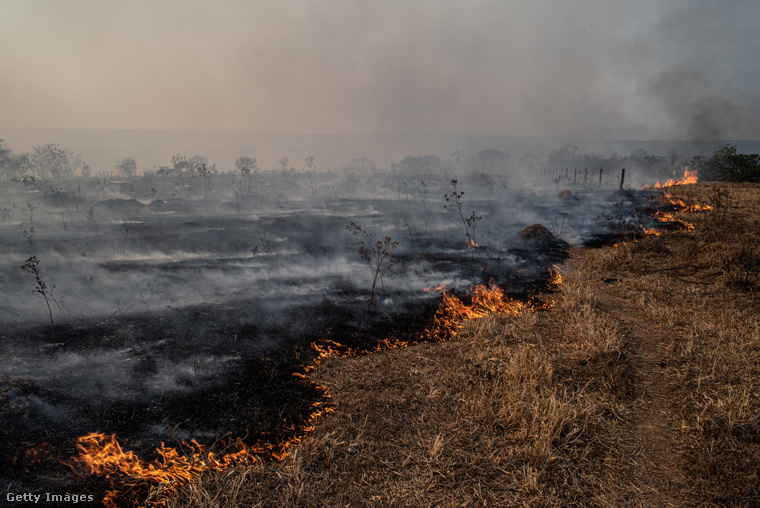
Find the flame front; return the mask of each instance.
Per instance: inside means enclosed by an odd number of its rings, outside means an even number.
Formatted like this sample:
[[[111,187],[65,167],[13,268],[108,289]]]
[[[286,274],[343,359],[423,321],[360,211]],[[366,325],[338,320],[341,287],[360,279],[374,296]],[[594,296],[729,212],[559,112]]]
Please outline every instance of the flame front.
[[[498,312],[516,315],[525,310],[530,309],[532,305],[506,297],[503,290],[492,281],[488,286],[482,285],[474,286],[471,291],[471,304],[466,304],[454,295],[447,291],[443,292],[443,299],[433,319],[433,325],[422,334],[423,341],[440,341],[447,340],[455,336],[464,320],[481,318],[489,314]]]
[[[224,455],[218,458],[204,446],[194,441],[182,444],[185,450],[181,453],[175,448],[162,445],[156,449],[158,456],[154,461],[144,461],[131,451],[124,451],[113,434],[92,433],[78,438],[77,448],[80,452],[74,459],[74,463],[82,466],[91,474],[118,480],[119,488],[108,491],[103,501],[104,506],[117,506],[117,499],[124,501],[133,501],[145,487],[154,486],[160,487],[161,499],[156,499],[154,504],[160,506],[165,504],[164,498],[203,472],[210,470],[222,470],[241,463],[254,463],[263,455],[273,455],[274,450],[268,450],[263,447],[253,449],[238,439],[235,444],[236,451]]]
[[[238,465],[267,460],[282,460],[289,454],[290,448],[300,442],[305,435],[314,429],[313,422],[321,416],[334,411],[327,388],[308,380],[308,374],[313,371],[329,356],[349,357],[404,347],[423,342],[438,342],[453,338],[464,321],[499,312],[516,315],[523,311],[534,309],[535,305],[514,300],[506,296],[501,288],[492,281],[488,286],[478,285],[471,288],[466,303],[449,291],[443,290],[442,301],[433,318],[432,325],[414,339],[405,341],[386,338],[370,349],[350,348],[331,340],[326,340],[310,345],[316,354],[314,360],[292,375],[313,386],[322,399],[312,404],[312,410],[302,425],[288,429],[290,437],[275,445],[258,443],[252,446],[245,443],[239,438],[231,445],[234,451],[217,456],[206,447],[194,441],[183,443],[180,450],[163,444],[156,449],[157,457],[153,462],[142,459],[132,452],[124,450],[113,434],[91,433],[79,438],[77,443],[78,455],[73,458],[71,466],[75,471],[83,468],[86,472],[109,479],[115,487],[106,494],[102,504],[108,507],[115,507],[126,502],[134,504],[149,491],[148,502],[155,506],[165,506],[167,497],[205,471],[219,471]],[[561,280],[557,266],[553,277],[558,284]],[[441,290],[443,285],[433,289]]]
[[[686,166],[683,177],[678,180],[670,179],[663,183],[657,182],[654,186],[655,189],[677,185],[694,184],[698,182],[698,174],[697,170],[689,170],[688,166]],[[652,188],[649,186],[644,186],[645,189]]]

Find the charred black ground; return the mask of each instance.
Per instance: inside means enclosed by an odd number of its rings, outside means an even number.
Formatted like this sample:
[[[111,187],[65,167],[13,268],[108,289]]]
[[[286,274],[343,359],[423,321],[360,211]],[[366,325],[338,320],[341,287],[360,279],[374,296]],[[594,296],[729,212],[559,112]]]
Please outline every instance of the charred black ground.
[[[514,194],[508,204],[484,200],[467,203],[484,215],[482,244],[471,253],[463,247],[462,231],[444,225],[451,222],[438,203],[431,203],[429,222],[407,201],[404,207],[381,210],[379,201],[342,202],[343,212],[334,215],[289,209],[245,219],[221,212],[193,217],[183,210],[185,201],[142,203],[135,200],[105,200],[97,204],[122,218],[92,233],[85,222],[77,225],[83,238],[50,242],[49,251],[33,246],[44,263],[57,250],[73,249],[82,260],[90,259],[105,248],[113,250],[109,260],[97,262],[98,274],[145,276],[134,283],[137,295],[145,292],[144,302],[160,301],[174,278],[182,285],[187,278],[213,282],[225,277],[232,281],[254,269],[269,276],[256,279],[254,288],[237,287],[209,302],[184,304],[181,295],[165,305],[135,312],[127,301],[108,314],[62,318],[52,328],[47,324],[10,323],[3,335],[7,362],[19,350],[16,374],[5,377],[0,405],[0,423],[6,432],[0,450],[3,459],[1,477],[8,492],[81,491],[103,493],[110,482],[69,468],[77,437],[92,432],[115,434],[123,447],[150,461],[160,442],[179,447],[188,439],[220,449],[238,437],[251,442],[281,442],[300,429],[321,392],[292,375],[314,360],[310,343],[331,340],[353,348],[370,349],[381,340],[415,341],[431,324],[442,294],[416,285],[399,285],[399,280],[443,283],[466,299],[466,286],[494,282],[516,299],[544,290],[549,268],[565,259],[567,242],[560,237],[572,228],[582,242],[598,243],[640,233],[658,207],[650,204],[651,192],[630,192],[617,195],[581,195],[569,202],[550,195],[535,207],[554,225],[517,228],[504,215],[503,207],[527,203],[536,196]],[[391,279],[382,284],[368,324],[361,323],[369,287],[361,281],[323,269],[333,255],[339,264],[356,257],[356,242],[342,230],[359,209],[365,226],[377,234],[387,231],[407,244],[397,252]],[[58,387],[38,374],[23,375],[32,358],[41,365],[72,362],[67,382]],[[93,369],[94,353],[108,359],[102,366],[129,364],[129,369],[92,380],[82,370]],[[141,261],[135,253],[174,250],[204,254],[189,258]],[[164,379],[167,389],[158,389],[140,381]],[[165,280],[163,288],[153,288],[145,281]]]

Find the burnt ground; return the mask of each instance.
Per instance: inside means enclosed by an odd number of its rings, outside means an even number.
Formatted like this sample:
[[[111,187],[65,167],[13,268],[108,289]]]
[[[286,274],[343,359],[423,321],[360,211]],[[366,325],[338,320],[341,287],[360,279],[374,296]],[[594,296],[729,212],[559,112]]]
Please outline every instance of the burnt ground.
[[[158,400],[136,394],[123,401],[96,400],[84,402],[52,387],[42,387],[23,380],[5,379],[5,390],[13,395],[2,400],[0,423],[5,432],[0,451],[4,458],[1,475],[10,492],[95,492],[98,498],[109,485],[103,479],[73,473],[66,461],[76,452],[75,440],[93,431],[117,435],[122,447],[150,460],[153,448],[163,442],[170,444],[192,439],[209,446],[239,437],[250,442],[278,443],[291,436],[294,428],[302,428],[314,402],[320,399],[320,393],[292,376],[314,357],[308,346],[313,342],[328,339],[353,348],[371,348],[381,339],[414,340],[430,326],[439,301],[433,300],[407,305],[407,312],[375,316],[366,328],[356,321],[364,307],[341,302],[333,296],[312,307],[302,308],[285,324],[257,326],[234,323],[242,308],[256,302],[240,302],[236,305],[199,305],[155,315],[114,316],[105,321],[91,322],[85,321],[55,326],[53,343],[49,325],[36,328],[14,337],[20,343],[38,343],[40,356],[53,358],[59,349],[85,352],[93,348],[118,351],[128,347],[131,351],[130,361],[139,363],[134,375],[147,377],[157,372],[163,354],[171,354],[173,362],[194,362],[199,342],[195,340],[183,349],[183,338],[202,326],[207,337],[235,337],[202,342],[204,356],[239,353],[239,357],[224,376],[209,385],[183,394],[167,394]],[[519,272],[496,266],[498,261],[468,260],[452,256],[430,254],[426,259],[440,271],[467,266],[482,284],[491,279],[515,293],[527,294],[542,286],[543,270],[535,270],[533,280],[526,278],[526,269]],[[43,400],[48,407],[68,407],[66,419],[46,418],[43,409],[13,407],[14,399]],[[561,260],[560,252],[549,250],[541,256],[546,267]],[[256,344],[262,334],[279,343],[276,349],[262,349]],[[133,339],[138,336],[155,345],[141,351]],[[361,292],[344,289],[347,298]],[[529,267],[536,267],[534,250]]]
[[[327,339],[352,347],[372,347],[377,341],[391,337],[402,341],[418,337],[430,324],[439,301],[430,298],[415,302],[386,290],[382,297],[398,297],[408,302],[389,311],[376,311],[367,327],[361,325],[366,294],[349,285],[338,288],[317,304],[299,307],[285,320],[272,319],[263,323],[240,322],[235,318],[257,304],[255,300],[196,305],[154,313],[109,316],[107,320],[80,320],[54,327],[44,326],[18,331],[3,339],[31,345],[42,356],[53,358],[63,347],[69,352],[86,352],[93,348],[117,353],[128,347],[136,376],[151,376],[159,372],[164,358],[191,366],[185,383],[193,389],[163,394],[158,399],[148,394],[133,393],[116,400],[84,400],[52,387],[10,377],[5,380],[0,419],[5,434],[0,449],[3,460],[0,475],[8,492],[85,492],[99,495],[108,488],[108,481],[74,471],[66,464],[75,451],[75,438],[91,432],[115,433],[123,447],[150,461],[153,448],[162,442],[174,444],[190,438],[210,447],[238,437],[252,441],[278,443],[302,426],[320,393],[291,375],[313,360],[308,344]],[[485,283],[492,279],[514,297],[527,296],[543,289],[549,266],[564,260],[566,244],[514,238],[506,250],[480,249],[475,259],[428,249],[421,257],[440,273],[465,273],[472,281]],[[235,354],[222,375],[210,380],[198,359],[231,352]],[[619,229],[589,239],[594,242],[612,241],[620,235]],[[65,418],[46,413],[59,406],[69,410]],[[186,338],[201,329],[205,340],[186,342]],[[621,217],[607,217],[619,228],[627,228]],[[414,259],[409,253],[398,256],[400,266]],[[43,404],[13,405],[19,398]]]

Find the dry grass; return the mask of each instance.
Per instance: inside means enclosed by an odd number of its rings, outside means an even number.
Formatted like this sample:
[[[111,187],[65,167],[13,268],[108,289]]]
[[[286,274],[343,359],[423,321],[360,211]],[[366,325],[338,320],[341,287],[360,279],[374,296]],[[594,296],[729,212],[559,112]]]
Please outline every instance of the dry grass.
[[[171,500],[171,506],[602,506],[661,504],[663,493],[643,488],[641,479],[654,474],[648,467],[666,449],[674,451],[667,461],[684,470],[687,481],[676,497],[691,505],[751,505],[760,503],[757,492],[760,457],[760,332],[757,309],[760,187],[722,186],[716,190],[700,185],[677,189],[688,198],[717,204],[715,211],[688,215],[696,230],[673,232],[613,248],[575,252],[561,287],[549,312],[525,312],[517,316],[495,315],[467,323],[454,342],[422,345],[349,359],[329,358],[311,377],[329,388],[338,411],[318,422],[313,432],[282,462],[210,474],[187,486]],[[660,418],[668,425],[650,432],[664,443],[644,457],[629,457],[632,440],[646,428],[647,418]],[[647,382],[668,385],[651,395],[665,414],[648,416],[639,387]],[[665,374],[652,378],[651,365],[639,359],[642,335],[654,342],[650,354]]]
[[[694,232],[678,232],[611,249],[589,252],[584,259],[584,271],[609,281],[610,290],[643,312],[644,319],[667,338],[662,356],[670,375],[671,404],[676,422],[675,449],[680,453],[690,486],[689,493],[695,504],[747,506],[760,504],[760,392],[760,249],[760,185],[725,185],[713,187],[701,185],[678,188],[679,196],[715,206],[713,211],[687,214],[682,217],[696,226]]]
[[[319,424],[293,455],[281,463],[213,475],[185,489],[174,501],[174,506],[510,506],[585,505],[591,498],[604,505],[607,461],[618,460],[615,431],[625,371],[622,336],[607,317],[594,311],[594,295],[571,282],[572,289],[559,294],[552,312],[526,312],[516,317],[496,315],[468,323],[454,342],[428,344],[351,359],[330,358],[314,376],[317,381],[329,387],[339,410]]]

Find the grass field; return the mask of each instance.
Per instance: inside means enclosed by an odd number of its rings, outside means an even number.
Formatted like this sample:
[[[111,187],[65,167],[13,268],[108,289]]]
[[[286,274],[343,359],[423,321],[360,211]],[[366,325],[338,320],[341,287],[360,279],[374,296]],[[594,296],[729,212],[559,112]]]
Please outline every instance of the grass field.
[[[549,310],[523,311],[517,315],[497,314],[466,322],[454,341],[420,345],[351,358],[329,358],[309,377],[329,389],[336,411],[318,421],[313,431],[282,461],[208,474],[185,486],[169,503],[171,507],[252,506],[290,507],[295,506],[760,506],[760,311],[760,185],[695,185],[672,187],[670,200],[681,199],[688,209],[668,220],[677,228],[597,249],[573,248],[557,290],[538,296]],[[713,207],[698,211],[697,203]]]

